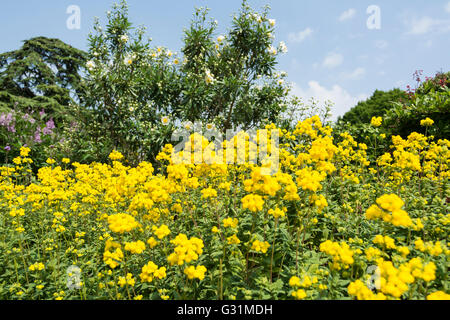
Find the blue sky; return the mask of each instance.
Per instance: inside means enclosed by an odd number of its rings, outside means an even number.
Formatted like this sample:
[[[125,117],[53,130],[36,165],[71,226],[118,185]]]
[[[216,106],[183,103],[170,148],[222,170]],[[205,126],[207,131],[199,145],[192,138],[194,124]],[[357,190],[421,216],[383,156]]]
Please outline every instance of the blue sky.
[[[450,71],[450,0],[421,1],[415,0],[370,0],[339,0],[248,0],[251,7],[259,9],[268,4],[271,8],[271,17],[277,21],[275,42],[285,41],[289,51],[280,57],[279,69],[287,72],[295,94],[307,99],[313,96],[320,101],[331,99],[335,104],[333,111],[334,116],[341,115],[359,101],[371,95],[375,89],[388,90],[395,87],[404,89],[407,84],[414,85],[413,76],[414,70],[424,70],[424,75],[431,76],[438,71]],[[91,31],[95,15],[105,22],[105,12],[111,8],[114,0],[16,0],[3,2],[0,17],[1,52],[13,50],[21,46],[21,41],[36,36],[56,37],[80,49],[87,49],[87,35]],[[195,7],[204,6],[211,8],[210,16],[219,22],[219,31],[224,32],[230,25],[232,14],[240,9],[241,0],[179,0],[175,1],[129,0],[130,18],[134,25],[145,25],[148,29],[148,35],[153,38],[154,45],[162,45],[178,52],[182,44],[183,28],[188,26]],[[69,15],[65,12],[70,5],[78,5],[81,10],[81,30],[70,30],[65,26]],[[376,5],[380,10],[380,29],[369,29],[366,24],[371,15],[365,11],[372,5]]]

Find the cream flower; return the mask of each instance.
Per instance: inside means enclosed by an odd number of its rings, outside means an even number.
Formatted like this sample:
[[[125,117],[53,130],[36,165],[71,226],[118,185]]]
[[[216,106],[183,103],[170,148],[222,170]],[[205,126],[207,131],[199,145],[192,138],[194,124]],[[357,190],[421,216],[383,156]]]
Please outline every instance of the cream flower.
[[[167,126],[170,122],[170,121],[169,117],[165,116],[163,117],[162,117],[161,121],[164,126]]]
[[[89,71],[91,71],[96,67],[96,63],[95,65],[94,61],[91,60],[86,63],[86,67],[87,67]]]
[[[277,49],[274,47],[272,46],[267,49],[270,54],[275,55],[277,54]]]
[[[205,80],[207,84],[211,84],[212,83],[215,81],[214,77],[210,71],[211,70],[206,70]]]

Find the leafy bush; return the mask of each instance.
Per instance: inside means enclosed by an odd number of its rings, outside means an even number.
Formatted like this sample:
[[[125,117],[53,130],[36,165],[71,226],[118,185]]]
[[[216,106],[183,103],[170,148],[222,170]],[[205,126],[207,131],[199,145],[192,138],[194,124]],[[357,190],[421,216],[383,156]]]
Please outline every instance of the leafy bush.
[[[96,33],[88,37],[90,42],[86,96],[83,105],[81,118],[91,140],[86,147],[76,148],[81,151],[86,150],[92,154],[92,159],[105,160],[112,149],[119,149],[133,164],[145,159],[154,162],[155,157],[164,145],[169,142],[174,128],[186,122],[202,121],[205,125],[209,123],[224,131],[233,128],[247,128],[256,126],[266,119],[273,121],[285,107],[289,90],[284,79],[287,74],[274,71],[278,52],[285,52],[287,47],[282,43],[276,48],[272,45],[275,21],[267,18],[268,10],[260,14],[253,11],[244,0],[240,14],[234,17],[231,30],[225,35],[215,37],[217,23],[207,21],[207,9],[197,9],[190,28],[185,30],[182,57],[163,47],[151,48],[150,41],[144,40],[145,28],[140,28],[132,35],[132,26],[128,19],[128,7],[125,1],[115,5],[108,15],[108,24],[104,30],[97,21],[94,28]]]
[[[407,101],[395,103],[393,107],[388,112],[386,116],[386,126],[391,134],[401,135],[404,138],[411,130],[424,133],[426,128],[420,125],[420,121],[426,118],[430,118],[434,120],[434,125],[428,132],[435,136],[437,139],[450,137],[450,72],[446,73],[437,73],[434,78],[427,78],[423,83],[418,73],[417,76],[418,86],[416,90],[412,90],[408,88],[410,97]]]
[[[372,152],[376,149],[384,151],[389,149],[391,140],[380,139],[379,134],[389,137],[398,135],[404,138],[412,131],[424,134],[431,134],[437,139],[448,138],[450,134],[450,92],[449,88],[450,80],[449,73],[439,73],[433,78],[427,78],[422,82],[419,72],[415,72],[418,88],[413,90],[408,86],[407,92],[396,89],[386,92],[377,90],[367,101],[361,102],[337,121],[334,127],[336,136],[344,132],[350,133],[357,141],[365,143],[371,147],[369,151],[373,159],[377,155]],[[381,125],[376,131],[370,123],[372,118],[382,117]],[[427,118],[433,119],[433,126],[421,126],[421,121]]]
[[[84,52],[74,48],[58,39],[51,39],[44,37],[37,37],[25,41],[22,47],[17,50],[0,54],[0,112],[8,112],[13,108],[26,112],[33,112],[37,113],[43,110],[54,119],[59,127],[68,124],[75,119],[76,115],[72,112],[71,105],[79,101],[83,92],[83,85],[80,73],[83,69],[86,57]]]
[[[351,124],[356,126],[369,123],[373,117],[385,116],[387,111],[391,109],[395,102],[406,102],[409,98],[408,94],[404,91],[396,88],[386,92],[380,90],[376,90],[371,97],[364,101],[360,102],[343,116],[337,120],[340,122],[347,122]]]

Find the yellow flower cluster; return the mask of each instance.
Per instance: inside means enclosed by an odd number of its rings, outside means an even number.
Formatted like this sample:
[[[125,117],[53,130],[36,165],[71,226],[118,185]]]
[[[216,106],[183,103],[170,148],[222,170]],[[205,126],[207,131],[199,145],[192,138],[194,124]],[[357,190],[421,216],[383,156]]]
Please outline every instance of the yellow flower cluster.
[[[119,276],[119,278],[118,283],[120,287],[123,287],[127,285],[133,287],[135,284],[135,279],[134,279],[132,274],[131,273],[127,273],[126,277]]]
[[[151,283],[152,282],[154,278],[161,279],[165,278],[166,276],[166,268],[164,267],[158,267],[154,262],[150,261],[144,266],[143,266],[141,271],[140,278],[143,282],[147,282]]]
[[[239,238],[238,238],[236,234],[231,235],[233,236],[227,237],[227,240],[228,244],[232,245],[233,244],[239,244],[241,242]]]
[[[326,174],[325,172],[321,172],[314,170],[309,167],[300,170],[296,172],[297,178],[297,184],[304,190],[309,190],[315,192],[322,189],[322,187],[321,182],[326,178]]]
[[[267,241],[263,242],[258,240],[255,240],[252,245],[251,249],[257,252],[259,252],[266,253],[270,245]]]
[[[420,258],[414,258],[407,262],[403,263],[397,268],[393,265],[392,261],[385,261],[381,258],[376,262],[380,271],[380,290],[385,294],[399,299],[403,294],[407,292],[410,284],[414,283],[415,279],[422,279],[427,282],[434,280],[436,268],[435,264],[431,262],[424,264]]]
[[[209,188],[201,190],[202,196],[202,198],[206,199],[210,198],[214,198],[217,197],[217,191],[215,189],[211,188]]]
[[[320,244],[320,251],[325,253],[333,257],[333,263],[331,266],[332,269],[339,270],[342,268],[346,269],[354,263],[353,254],[355,253],[350,249],[349,245],[344,242],[340,244],[337,242],[333,242],[328,240]]]
[[[151,237],[147,240],[147,244],[149,244],[150,248],[153,248],[158,245],[158,241],[153,237]]]
[[[302,289],[299,289],[297,290],[293,292],[292,291],[292,295],[295,299],[300,300],[301,300],[307,297],[307,296],[306,292]]]
[[[367,209],[365,216],[368,220],[382,219],[386,222],[393,224],[394,226],[409,227],[413,226],[413,222],[406,211],[402,210],[404,203],[397,195],[393,194],[387,194],[378,198],[376,201],[378,205],[373,205]]]
[[[144,242],[140,240],[139,240],[135,242],[126,242],[125,245],[124,249],[134,254],[140,254],[144,251],[146,247]]]
[[[117,233],[121,233],[128,232],[138,227],[138,223],[132,215],[126,214],[120,213],[122,214],[115,214],[108,217],[108,221],[110,230]]]
[[[171,231],[170,230],[167,225],[164,224],[159,227],[159,228],[155,226],[152,227],[152,229],[154,233],[157,237],[157,238],[161,240],[162,239],[169,235]]]
[[[175,239],[170,242],[175,244],[174,252],[168,256],[168,260],[171,265],[182,265],[185,263],[189,263],[198,259],[201,254],[203,253],[203,249],[204,245],[202,240],[198,238],[194,237],[188,239],[185,234],[179,234]]]
[[[386,300],[386,296],[382,293],[376,293],[376,294],[371,290],[360,280],[356,280],[356,281],[350,283],[348,287],[348,291],[349,295],[354,296],[359,300]]]
[[[244,209],[247,209],[253,212],[261,211],[263,207],[264,203],[264,202],[263,198],[259,195],[255,194],[249,194],[241,199],[242,205]]]
[[[275,196],[277,192],[281,190],[281,187],[278,181],[277,176],[263,175],[261,170],[263,169],[258,167],[252,169],[251,179],[244,180],[244,191],[255,193],[260,192],[267,195]]]
[[[427,300],[450,300],[450,294],[448,294],[442,291],[437,291],[432,293],[427,296]]]
[[[45,265],[43,263],[39,262],[37,263],[33,263],[35,264],[30,265],[28,269],[31,271],[40,271],[44,269],[45,267]]]
[[[310,287],[318,282],[318,280],[317,276],[312,277],[312,278],[309,276],[305,276],[302,281],[300,278],[296,276],[292,276],[289,281],[289,285],[292,287],[297,287],[308,288]]]
[[[284,217],[286,212],[287,212],[287,208],[283,207],[285,208],[279,209],[280,208],[270,209],[268,210],[268,214],[274,216],[275,219],[282,218]]]
[[[108,250],[105,250],[103,257],[103,261],[112,269],[115,269],[123,259],[124,257],[123,250],[122,252],[121,248],[117,248],[112,252]]]
[[[207,270],[204,266],[201,265],[196,267],[192,266],[185,268],[184,273],[187,275],[188,279],[197,279],[202,280],[205,278],[205,274]]]
[[[437,242],[433,244],[433,242],[427,242],[425,243],[422,239],[418,239],[413,243],[415,244],[415,248],[422,252],[427,252],[433,256],[437,256],[443,253],[446,248],[445,245],[443,249],[440,241],[437,241]]]
[[[387,249],[396,249],[395,240],[388,236],[376,235],[373,241],[373,243],[378,244],[382,246]]]
[[[114,151],[110,153],[109,158],[114,161],[117,161],[123,159],[124,156],[119,152],[115,150]]]
[[[427,118],[420,121],[420,125],[423,126],[432,126],[434,123],[435,122],[431,119],[427,117]]]
[[[222,223],[225,228],[229,227],[232,228],[236,228],[238,224],[238,219],[234,218],[229,218],[231,217],[224,219]]]
[[[20,150],[20,156],[23,157],[28,157],[29,153],[31,150],[30,148],[26,147],[21,147]]]
[[[382,117],[372,117],[371,121],[371,125],[375,127],[380,127],[382,123]]]
[[[376,248],[370,247],[365,250],[365,254],[368,261],[373,261],[382,256],[382,252],[378,249]]]

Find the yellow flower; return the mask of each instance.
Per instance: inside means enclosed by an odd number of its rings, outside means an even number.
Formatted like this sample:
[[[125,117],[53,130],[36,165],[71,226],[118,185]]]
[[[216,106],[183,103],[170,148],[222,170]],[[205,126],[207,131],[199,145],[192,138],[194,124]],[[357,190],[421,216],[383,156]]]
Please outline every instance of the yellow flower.
[[[28,269],[31,271],[40,271],[44,269],[45,268],[44,264],[39,262],[40,263],[35,263],[31,265],[30,265]]]
[[[420,121],[420,125],[423,126],[432,126],[434,123],[435,122],[431,119],[427,117],[427,118]]]
[[[298,289],[298,290],[293,292],[292,295],[295,299],[300,300],[304,299],[307,295],[305,291],[302,289]]]
[[[246,209],[246,208],[253,212],[261,211],[263,207],[264,203],[264,201],[261,196],[254,194],[250,194],[241,199],[241,200],[243,208]]]
[[[388,211],[393,212],[397,210],[399,210],[403,207],[404,203],[399,197],[394,194],[390,194],[388,195],[384,195],[378,198],[376,201],[380,206],[382,208]]]
[[[170,234],[170,230],[167,225],[162,224],[159,228],[155,226],[152,227],[152,229],[154,233],[157,237],[157,238],[161,240]]]
[[[110,153],[109,158],[114,161],[116,161],[121,160],[124,156],[119,152],[115,150],[114,151]]]
[[[382,117],[372,117],[371,121],[371,125],[375,127],[380,127],[382,123]]]
[[[158,243],[154,237],[151,237],[147,240],[147,244],[149,244],[150,248],[154,248]]]
[[[138,227],[138,223],[133,216],[126,214],[116,214],[108,217],[109,228],[114,232],[119,233],[129,232],[130,231]]]
[[[23,157],[27,157],[29,153],[32,150],[29,148],[25,147],[21,147],[20,150],[20,156]]]
[[[238,219],[234,218],[227,218],[223,220],[223,225],[226,229],[228,227],[232,228],[236,228],[238,224]]]
[[[229,244],[239,244],[240,242],[239,238],[236,235],[236,234],[233,235],[227,238],[228,245]]]
[[[217,197],[217,191],[215,189],[211,188],[209,188],[201,190],[202,196],[202,198],[206,199],[211,198]]]
[[[198,259],[200,254],[202,254],[204,245],[202,240],[198,238],[194,237],[188,239],[185,234],[180,234],[173,240],[171,240],[171,243],[175,244],[174,252],[169,255],[167,259],[171,265],[182,265],[185,263],[189,263]]]
[[[267,241],[263,242],[259,241],[260,240],[255,240],[252,245],[251,249],[257,251],[255,252],[259,252],[266,253],[270,245]]]
[[[135,279],[134,279],[132,274],[131,273],[127,273],[126,277],[119,277],[118,284],[122,287],[126,285],[133,286],[135,285]]]
[[[184,273],[187,275],[188,279],[194,279],[196,278],[200,280],[203,280],[205,276],[206,271],[207,271],[206,267],[202,266],[193,267],[195,266],[190,266],[186,268],[185,267]]]
[[[289,281],[289,285],[292,287],[299,287],[300,285],[300,279],[296,276],[292,276]]]
[[[281,216],[281,218],[285,216],[285,212],[287,211],[287,208],[283,208],[283,210],[278,208],[274,208],[276,209],[269,209],[268,213],[269,215],[273,215],[275,219],[280,218]]]
[[[145,250],[145,243],[139,240],[135,242],[125,242],[125,247],[124,247],[126,251],[130,251],[131,253],[140,254]]]
[[[437,291],[433,293],[432,293],[427,296],[427,300],[450,300],[450,294],[448,294],[442,291]]]
[[[165,278],[166,276],[166,269],[165,267],[161,267],[159,268],[154,262],[150,261],[144,266],[143,265],[141,272],[140,277],[143,282],[152,282],[154,278],[161,279]]]

